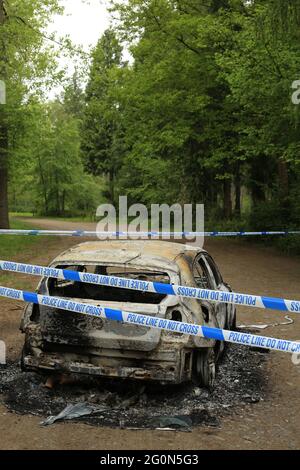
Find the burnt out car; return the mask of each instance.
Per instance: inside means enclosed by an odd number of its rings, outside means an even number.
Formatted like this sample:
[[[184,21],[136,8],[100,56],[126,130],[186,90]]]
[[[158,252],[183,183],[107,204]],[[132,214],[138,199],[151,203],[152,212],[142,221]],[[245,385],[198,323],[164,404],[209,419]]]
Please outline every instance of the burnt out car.
[[[85,374],[96,376],[151,380],[167,383],[178,383],[193,380],[200,385],[212,387],[215,378],[216,362],[224,347],[222,342],[130,324],[92,317],[39,305],[28,304],[22,317],[21,330],[26,336],[21,362],[24,370],[38,370]],[[216,264],[206,251],[183,244],[150,240],[144,241],[123,241],[114,240],[82,243],[61,254],[52,263],[50,267],[150,281],[230,291],[230,287],[224,283]],[[231,329],[235,326],[236,311],[234,306],[222,303],[214,304],[201,300],[95,285],[43,277],[37,288],[39,294],[61,297],[91,304],[212,327]]]

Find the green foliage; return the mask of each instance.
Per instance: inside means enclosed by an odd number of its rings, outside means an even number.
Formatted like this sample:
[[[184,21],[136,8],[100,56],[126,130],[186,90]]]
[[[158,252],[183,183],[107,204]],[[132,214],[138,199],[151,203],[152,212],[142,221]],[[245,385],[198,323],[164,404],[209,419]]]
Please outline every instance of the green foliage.
[[[84,115],[82,133],[83,137],[82,142],[82,150],[86,168],[94,175],[104,175],[108,177],[109,184],[106,193],[109,200],[114,203],[115,195],[115,179],[117,172],[121,165],[122,146],[121,137],[122,133],[120,117],[120,105],[118,101],[116,89],[119,85],[118,80],[117,69],[122,66],[122,49],[116,37],[115,33],[111,30],[107,30],[102,36],[92,54],[92,63],[89,80],[86,92],[86,104]]]
[[[27,124],[26,117],[27,117],[26,106],[29,100],[34,96],[41,96],[48,85],[61,77],[60,73],[56,69],[55,53],[53,47],[45,44],[42,30],[48,25],[53,14],[62,12],[58,0],[49,0],[45,1],[37,0],[0,0],[0,79],[6,84],[6,104],[0,105],[0,227],[8,226],[7,177],[9,166],[14,164],[14,160],[16,148],[19,144],[19,140],[23,138],[23,131]]]
[[[234,223],[233,214],[239,218],[249,216],[247,223],[249,228],[262,227],[264,223],[273,228],[293,226],[299,223],[299,108],[292,104],[292,81],[299,79],[300,59],[299,52],[299,1],[274,0],[246,2],[235,0],[210,0],[203,2],[180,0],[130,0],[126,2],[112,1],[112,11],[119,16],[118,33],[128,44],[134,60],[120,76],[119,97],[124,147],[122,165],[117,174],[118,191],[147,204],[154,201],[205,202],[209,220],[224,218]]]
[[[10,205],[12,210],[21,212],[30,211],[36,214],[61,216],[66,215],[90,215],[96,211],[103,183],[101,177],[95,178],[85,173],[80,154],[81,122],[84,107],[83,92],[79,86],[75,75],[67,85],[64,93],[61,98],[51,103],[46,104],[35,99],[29,101],[24,111],[26,115],[26,124],[15,146],[14,155],[10,167]]]
[[[78,119],[67,112],[63,103],[57,101],[47,105],[36,103],[31,106],[29,115],[31,119],[31,124],[16,154],[15,164],[11,169],[11,184],[10,188],[11,206],[15,211],[23,211],[30,210],[36,213],[46,215],[88,214],[95,211],[100,193],[99,184],[95,178],[85,174],[79,152],[80,142],[80,123]],[[27,161],[24,169],[23,161]]]
[[[111,9],[116,17],[115,26],[104,33],[93,51],[86,90],[80,85],[82,78],[78,71],[66,85],[63,95],[53,103],[42,103],[40,82],[45,75],[54,83],[57,78],[54,53],[35,31],[46,25],[52,13],[58,9],[56,1],[43,2],[28,0],[21,5],[25,23],[31,19],[33,28],[17,29],[13,25],[5,24],[5,32],[15,39],[6,51],[11,63],[6,72],[10,76],[13,89],[6,115],[10,138],[10,204],[17,211],[32,211],[50,215],[72,215],[92,213],[101,198],[115,203],[119,195],[128,194],[130,202],[157,203],[205,203],[209,229],[263,229],[300,228],[300,107],[292,103],[292,83],[299,79],[300,62],[299,47],[300,0],[255,0],[248,2],[241,0],[111,0]],[[127,64],[123,58],[123,45],[130,51],[132,58]],[[18,61],[18,49],[29,59]],[[286,244],[295,247],[294,241],[286,238]],[[21,8],[19,0],[10,3]]]

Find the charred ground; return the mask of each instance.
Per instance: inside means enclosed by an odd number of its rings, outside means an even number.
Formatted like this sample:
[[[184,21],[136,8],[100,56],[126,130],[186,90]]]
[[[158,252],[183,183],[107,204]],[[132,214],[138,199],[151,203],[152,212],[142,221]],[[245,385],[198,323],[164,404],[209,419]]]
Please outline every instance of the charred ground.
[[[223,416],[237,412],[241,406],[263,400],[267,389],[267,379],[265,368],[267,354],[258,350],[252,350],[241,346],[231,345],[219,365],[215,387],[213,391],[199,388],[192,384],[184,384],[176,386],[170,386],[144,382],[96,379],[82,376],[73,377],[77,380],[73,384],[59,385],[49,390],[44,385],[47,377],[36,373],[21,372],[18,362],[12,363],[5,368],[0,369],[0,391],[3,401],[10,411],[22,414],[29,414],[45,417],[59,414],[67,405],[79,403],[90,403],[97,410],[95,415],[80,418],[80,422],[97,426],[107,426],[117,428],[179,428],[186,430],[198,425],[219,426]]]

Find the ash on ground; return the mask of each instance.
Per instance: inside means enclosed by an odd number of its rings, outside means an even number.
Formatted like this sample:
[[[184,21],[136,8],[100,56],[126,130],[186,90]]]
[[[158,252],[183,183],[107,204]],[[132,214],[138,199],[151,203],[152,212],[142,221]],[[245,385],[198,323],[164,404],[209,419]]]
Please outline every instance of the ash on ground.
[[[264,398],[267,380],[265,369],[266,352],[231,344],[219,365],[214,390],[210,391],[198,387],[190,383],[172,386],[137,381],[97,379],[82,376],[72,385],[59,385],[52,389],[45,388],[46,377],[32,372],[22,373],[18,363],[10,364],[5,368],[0,368],[0,397],[10,411],[22,414],[30,414],[45,417],[57,415],[70,404],[85,403],[98,410],[96,414],[79,418],[75,420],[92,425],[127,428],[175,428],[188,431],[191,427],[200,425],[219,426],[222,417],[239,410],[242,405],[258,402]]]

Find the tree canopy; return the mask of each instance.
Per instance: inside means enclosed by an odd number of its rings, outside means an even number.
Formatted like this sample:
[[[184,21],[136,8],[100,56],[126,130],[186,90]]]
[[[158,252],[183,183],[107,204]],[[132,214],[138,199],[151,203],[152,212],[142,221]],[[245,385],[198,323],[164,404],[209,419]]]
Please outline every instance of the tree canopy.
[[[59,78],[54,51],[43,39],[41,32],[53,13],[59,10],[59,2],[34,0],[2,2],[1,33],[2,43],[2,76],[6,77],[8,85],[8,104],[1,107],[1,175],[8,171],[10,176],[9,193],[11,209],[19,210],[22,203],[40,213],[60,215],[94,210],[101,199],[116,203],[119,195],[127,195],[132,202],[155,203],[205,203],[207,223],[231,228],[274,229],[300,227],[300,151],[299,106],[300,54],[300,0],[143,0],[111,1],[110,10],[115,20],[92,51],[90,64],[85,74],[86,88],[78,74],[66,83],[64,94],[49,104],[41,98],[45,79],[53,82]],[[0,224],[5,225],[3,182],[0,203]],[[22,184],[29,188],[21,192]]]

